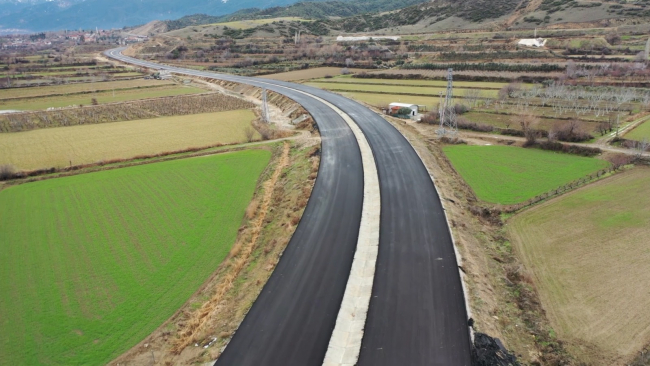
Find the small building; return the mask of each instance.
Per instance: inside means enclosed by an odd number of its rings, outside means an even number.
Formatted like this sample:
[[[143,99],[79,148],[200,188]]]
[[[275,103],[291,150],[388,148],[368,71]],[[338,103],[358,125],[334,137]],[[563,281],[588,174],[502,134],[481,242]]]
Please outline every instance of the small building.
[[[168,80],[172,78],[171,72],[167,70],[161,70],[159,74],[159,79],[162,80]]]
[[[390,104],[389,105],[389,109],[388,113],[391,114],[396,114],[399,109],[403,108],[407,108],[411,110],[410,116],[414,116],[418,114],[418,112],[419,106],[414,104],[400,103],[392,103]]]
[[[518,44],[519,46],[532,47],[544,47],[547,41],[547,39],[539,38],[536,38],[532,39],[523,39],[519,40]]]
[[[336,40],[338,42],[353,42],[375,40],[390,40],[397,41],[401,39],[401,36],[338,36]]]

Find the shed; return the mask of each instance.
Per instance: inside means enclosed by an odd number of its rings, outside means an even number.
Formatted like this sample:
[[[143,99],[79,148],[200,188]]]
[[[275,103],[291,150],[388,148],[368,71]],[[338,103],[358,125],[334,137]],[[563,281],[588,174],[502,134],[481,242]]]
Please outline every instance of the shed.
[[[547,42],[547,39],[539,38],[535,38],[533,39],[521,39],[518,43],[518,45],[522,46],[531,47],[544,47],[546,42]]]
[[[394,113],[401,108],[407,108],[411,109],[411,116],[414,116],[418,114],[418,105],[414,104],[400,103],[390,103],[389,106],[389,110],[391,114],[395,114]]]

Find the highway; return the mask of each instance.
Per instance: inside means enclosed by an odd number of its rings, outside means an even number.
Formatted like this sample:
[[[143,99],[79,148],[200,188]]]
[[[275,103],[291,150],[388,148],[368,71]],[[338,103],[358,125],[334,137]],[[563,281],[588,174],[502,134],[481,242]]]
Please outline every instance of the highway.
[[[359,148],[349,128],[338,114],[325,104],[296,90],[321,98],[342,110],[360,127],[373,152],[379,177],[381,208],[379,250],[369,310],[358,365],[470,365],[470,339],[464,297],[453,245],[441,203],[427,170],[407,140],[383,118],[362,105],[339,95],[303,85],[259,78],[250,78],[177,68],[125,57],[117,49],[106,52],[107,56],[129,63],[156,69],[164,68],[176,73],[238,82],[263,87],[288,96],[305,107],[318,123],[322,138],[322,155],[318,178],[304,215],[272,276],[216,365],[321,365],[336,319],[354,255],[363,199],[363,179]]]

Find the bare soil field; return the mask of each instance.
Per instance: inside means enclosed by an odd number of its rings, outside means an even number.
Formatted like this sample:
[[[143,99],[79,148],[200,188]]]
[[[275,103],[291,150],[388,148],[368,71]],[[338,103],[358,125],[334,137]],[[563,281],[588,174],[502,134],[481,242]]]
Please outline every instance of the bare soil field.
[[[550,201],[517,215],[508,222],[507,229],[517,253],[533,275],[532,283],[537,287],[544,308],[558,338],[566,343],[574,356],[585,364],[612,365],[623,365],[650,342],[650,315],[647,310],[650,305],[650,294],[646,287],[650,280],[650,252],[647,247],[650,230],[650,168],[638,167]]]
[[[209,146],[221,143],[226,144],[246,141],[245,129],[251,126],[251,121],[256,117],[251,110],[238,110],[233,111],[108,123],[43,129],[21,132],[0,134],[0,164],[11,164],[20,170],[24,170],[82,164],[118,158],[130,158],[134,156],[179,150],[184,148]],[[259,134],[255,131],[254,138],[259,138]]]

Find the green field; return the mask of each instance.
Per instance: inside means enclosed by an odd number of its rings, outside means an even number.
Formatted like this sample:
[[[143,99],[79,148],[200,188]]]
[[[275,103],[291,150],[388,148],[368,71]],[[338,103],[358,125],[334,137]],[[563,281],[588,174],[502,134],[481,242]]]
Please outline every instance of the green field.
[[[487,202],[503,204],[512,204],[522,202],[601,169],[607,167],[609,163],[601,160],[533,149],[528,149],[506,146],[471,146],[457,145],[444,147],[444,151],[454,167],[474,191],[478,198]]]
[[[182,95],[202,93],[204,89],[193,87],[173,85],[166,85],[157,87],[136,89],[126,89],[111,91],[103,91],[95,93],[76,94],[57,96],[48,96],[36,98],[9,100],[0,100],[0,109],[11,110],[43,110],[51,107],[55,108],[79,105],[91,105],[93,97],[97,100],[98,104],[112,103],[151,98]]]
[[[310,82],[305,84],[327,90],[349,92],[359,92],[396,94],[407,95],[430,96],[439,98],[440,93],[446,92],[446,87],[431,87],[409,86],[385,85],[361,84],[333,83],[326,83]],[[496,98],[498,90],[482,90],[482,97]],[[458,95],[462,95],[467,88],[458,88],[453,91]]]
[[[507,128],[521,130],[521,125],[516,121],[517,115],[515,114],[504,114],[490,113],[479,110],[473,110],[462,115],[462,117],[469,121],[493,126],[499,128]],[[546,118],[539,118],[538,123],[533,127],[537,129],[550,130],[555,125],[563,125],[568,123],[569,121],[565,120]],[[587,132],[592,133],[596,129],[598,124],[594,122],[582,122],[582,129]],[[536,109],[533,114],[541,117],[543,115]],[[515,120],[513,123],[513,116]],[[513,110],[512,113],[516,113]]]
[[[650,121],[646,121],[635,128],[628,133],[625,134],[624,137],[631,140],[642,141],[645,137],[645,139],[650,140]]]
[[[395,79],[380,79],[358,78],[352,78],[348,76],[342,77],[338,77],[329,79],[321,79],[313,80],[312,82],[340,84],[344,84],[385,85],[400,85],[447,88],[447,81],[441,80],[417,80]],[[498,90],[507,85],[509,83],[489,82],[454,81],[454,88],[469,88],[492,89]],[[527,86],[528,84],[521,84]]]
[[[650,315],[647,310],[650,303],[650,292],[646,289],[650,279],[650,252],[648,248],[650,233],[650,168],[638,167],[589,185],[563,196],[548,201],[514,216],[507,223],[506,227],[513,245],[525,266],[532,275],[546,313],[559,339],[565,342],[578,364],[593,365],[623,365],[646,346],[650,340]]]
[[[0,191],[0,343],[0,365],[94,365],[105,364],[142,340],[180,308],[222,262],[234,242],[246,208],[252,197],[258,178],[269,162],[270,152],[262,149],[165,162],[24,184]]]
[[[251,110],[236,110],[231,111],[117,122],[41,129],[23,132],[0,133],[0,164],[11,164],[20,170],[26,170],[51,167],[58,167],[91,163],[118,158],[130,158],[140,155],[154,154],[167,151],[174,151],[192,147],[202,147],[214,145],[219,143],[226,144],[246,142],[245,129],[251,127],[251,121],[256,117]],[[255,139],[259,138],[259,134],[255,131]]]

